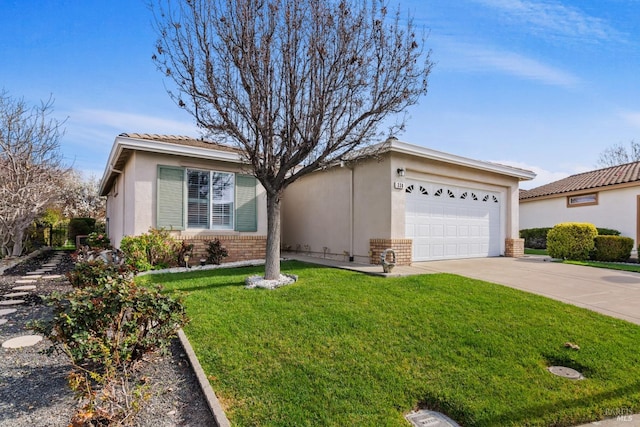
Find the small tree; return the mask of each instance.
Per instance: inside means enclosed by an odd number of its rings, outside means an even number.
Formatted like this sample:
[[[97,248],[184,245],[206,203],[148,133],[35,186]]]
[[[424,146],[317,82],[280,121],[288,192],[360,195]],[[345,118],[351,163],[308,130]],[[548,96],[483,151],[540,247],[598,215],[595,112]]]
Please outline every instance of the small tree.
[[[381,137],[379,126],[390,118],[416,103],[427,90],[427,79],[432,66],[428,52],[424,52],[410,16],[405,17],[398,11],[390,16],[384,0],[341,1],[329,0],[157,0],[156,21],[159,37],[155,59],[158,66],[177,86],[177,92],[169,92],[177,104],[193,115],[199,126],[212,136],[233,142],[239,147],[256,177],[266,190],[268,224],[265,275],[266,279],[277,279],[280,274],[280,203],[284,189],[302,176],[341,159],[355,149],[367,146]],[[403,116],[389,128],[389,135],[399,131],[405,122]]]
[[[597,235],[597,229],[593,224],[587,223],[582,223],[568,222],[555,225],[547,234],[547,249],[550,256],[554,258],[573,260],[585,260],[589,259],[590,254],[594,247],[594,239]]]
[[[21,255],[23,247],[25,232],[32,223],[60,193],[62,179],[67,170],[62,163],[62,157],[59,151],[59,141],[63,133],[62,128],[63,122],[49,118],[53,105],[52,99],[38,106],[30,107],[22,100],[13,99],[4,92],[0,92],[0,172],[0,238],[0,251],[15,256]]]

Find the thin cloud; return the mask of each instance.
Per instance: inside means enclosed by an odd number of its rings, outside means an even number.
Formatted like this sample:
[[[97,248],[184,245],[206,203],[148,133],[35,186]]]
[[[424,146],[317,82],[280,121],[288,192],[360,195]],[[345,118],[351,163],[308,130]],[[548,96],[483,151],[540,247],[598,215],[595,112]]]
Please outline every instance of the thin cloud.
[[[640,128],[640,112],[636,111],[624,111],[626,112],[621,112],[620,115],[627,123],[635,127],[636,127]]]
[[[550,171],[538,166],[526,164],[527,163],[507,160],[500,160],[498,161],[491,161],[493,162],[526,170],[533,171],[537,175],[532,181],[522,181],[520,184],[520,188],[526,190],[538,187],[567,177],[576,173],[584,172],[586,169],[582,167],[577,168],[580,170],[568,171]]]
[[[550,1],[543,2],[528,0],[473,0],[479,3],[498,10],[520,24],[525,24],[527,31],[543,38],[558,38],[563,40],[574,39],[583,42],[594,42],[623,40],[624,36],[603,19],[589,15],[577,8]]]
[[[517,53],[492,49],[476,45],[453,42],[447,42],[449,54],[454,55],[450,65],[464,71],[497,71],[524,79],[536,81],[544,84],[569,88],[577,86],[581,81],[578,77],[561,69],[548,65],[529,57]]]
[[[197,136],[198,130],[194,124],[176,120],[138,114],[125,113],[105,110],[85,109],[70,114],[71,119],[78,122],[82,122],[84,126],[92,125],[114,129],[116,133],[111,136],[113,139],[118,133],[125,132],[148,133],[178,134],[177,135]]]

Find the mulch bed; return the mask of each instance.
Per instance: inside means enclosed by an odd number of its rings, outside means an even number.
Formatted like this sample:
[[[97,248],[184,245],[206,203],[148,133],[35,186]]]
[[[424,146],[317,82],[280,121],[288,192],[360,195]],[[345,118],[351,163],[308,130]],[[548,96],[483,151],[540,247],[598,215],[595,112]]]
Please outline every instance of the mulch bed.
[[[50,342],[44,340],[34,346],[17,349],[0,348],[0,427],[67,426],[77,407],[76,399],[67,385],[67,375],[72,369],[65,355],[47,356],[41,352],[50,346]],[[151,395],[134,421],[135,426],[163,427],[182,426],[214,426],[215,422],[211,414],[179,340],[174,339],[167,355],[154,355],[141,369],[140,374],[149,378]],[[33,333],[25,326],[30,320],[46,318],[51,315],[51,309],[44,304],[41,296],[48,295],[52,292],[69,292],[71,288],[64,276],[57,279],[35,279],[37,288],[31,295],[18,298],[26,301],[22,305],[0,306],[0,309],[18,309],[14,313],[3,316],[8,322],[0,326],[0,343],[12,338]],[[37,269],[55,255],[50,251],[24,261],[5,271],[0,277],[0,300],[6,300],[1,296],[13,292],[12,287],[23,285],[14,283],[28,272]],[[64,252],[62,260],[56,268],[46,275],[63,275],[72,269],[74,264],[70,252]]]

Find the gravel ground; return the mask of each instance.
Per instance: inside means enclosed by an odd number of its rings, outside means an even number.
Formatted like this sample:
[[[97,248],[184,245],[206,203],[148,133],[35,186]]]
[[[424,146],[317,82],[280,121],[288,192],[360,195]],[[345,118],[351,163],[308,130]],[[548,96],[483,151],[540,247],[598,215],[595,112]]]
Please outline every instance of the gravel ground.
[[[47,356],[40,353],[51,344],[45,339],[34,346],[17,349],[0,348],[0,427],[48,427],[67,426],[77,407],[73,394],[67,385],[66,377],[71,368],[66,357],[61,355]],[[160,427],[185,426],[214,426],[215,423],[180,343],[175,339],[167,355],[155,357],[141,368],[141,374],[150,378],[151,396],[135,419],[134,425]],[[37,278],[36,288],[31,295],[18,298],[26,300],[24,304],[13,306],[0,306],[0,310],[14,308],[16,312],[0,316],[0,319],[7,319],[7,323],[0,325],[0,343],[15,337],[33,333],[24,327],[29,320],[43,318],[50,315],[50,308],[46,307],[38,295],[46,295],[53,291],[65,292],[71,289],[63,276],[58,279]],[[52,251],[23,262],[5,271],[0,277],[0,301],[9,299],[1,296],[13,292],[11,288],[22,285],[14,283],[29,271],[34,271],[55,255]],[[68,252],[63,254],[62,261],[56,269],[46,274],[63,274],[74,266]]]

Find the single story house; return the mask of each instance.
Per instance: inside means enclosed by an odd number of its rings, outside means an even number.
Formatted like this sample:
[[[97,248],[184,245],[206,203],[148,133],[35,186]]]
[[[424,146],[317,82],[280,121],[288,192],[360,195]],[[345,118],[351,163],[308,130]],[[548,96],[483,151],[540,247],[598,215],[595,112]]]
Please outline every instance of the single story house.
[[[470,159],[390,139],[384,143],[375,157],[357,156],[300,178],[285,190],[282,198],[281,223],[283,249],[302,251],[311,255],[377,264],[381,250],[394,248],[399,265],[420,261],[457,258],[523,255],[524,243],[519,237],[518,197],[520,181],[534,178],[533,172],[493,163]],[[124,235],[144,234],[150,227],[171,229],[177,237],[203,247],[205,241],[218,237],[230,252],[229,260],[264,258],[266,243],[266,194],[264,189],[251,175],[237,150],[228,146],[182,137],[141,134],[121,134],[115,139],[101,183],[100,194],[107,197],[108,235],[116,248]]]
[[[100,184],[100,196],[106,196],[107,233],[113,245],[118,248],[123,236],[145,234],[151,227],[170,229],[177,238],[193,243],[196,254],[204,254],[207,241],[218,238],[229,252],[228,262],[246,259],[261,259],[265,258],[267,229],[266,196],[264,189],[250,173],[237,150],[229,146],[178,136],[123,133],[116,137]]]
[[[598,227],[616,229],[624,236],[633,238],[637,244],[640,239],[640,161],[577,174],[530,190],[522,190],[520,196],[520,229],[551,227],[562,222],[588,222]]]
[[[419,261],[492,256],[522,256],[525,242],[519,238],[518,198],[520,181],[534,179],[533,172],[493,163],[466,158],[406,143],[392,138],[385,143],[384,149],[376,158],[348,160],[300,178],[286,189],[282,201],[282,243],[284,248],[316,256],[343,259],[349,258],[356,262],[377,264],[382,250],[392,247],[395,251],[397,265],[405,265]]]

